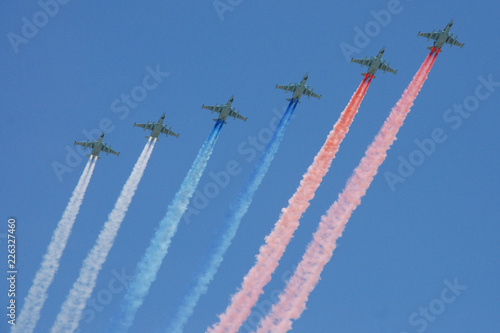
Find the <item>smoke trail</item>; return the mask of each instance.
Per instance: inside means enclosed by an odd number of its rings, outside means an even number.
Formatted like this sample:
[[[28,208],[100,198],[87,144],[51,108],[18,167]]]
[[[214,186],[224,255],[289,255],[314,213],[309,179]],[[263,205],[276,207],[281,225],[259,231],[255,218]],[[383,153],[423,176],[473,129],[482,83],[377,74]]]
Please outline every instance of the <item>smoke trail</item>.
[[[121,304],[119,312],[112,318],[109,328],[109,332],[126,332],[132,324],[138,309],[142,304],[146,295],[148,294],[151,284],[155,281],[157,274],[162,262],[168,251],[172,238],[175,234],[179,223],[206,167],[224,122],[217,121],[210,134],[200,150],[178,191],[167,209],[167,213],[159,223],[159,227],[152,239],[150,244],[145,253],[137,265],[135,275],[126,294]]]
[[[93,172],[97,159],[94,160],[92,155],[85,167],[83,172],[74,190],[61,219],[58,223],[46,252],[42,261],[41,266],[37,272],[25,301],[16,325],[12,326],[11,333],[28,333],[33,332],[40,317],[41,310],[48,296],[47,291],[50,286],[59,267],[59,262],[65,248],[74,223],[82,202]]]
[[[422,87],[432,67],[437,55],[431,52],[394,108],[372,143],[368,148],[362,160],[347,182],[346,186],[336,201],[322,218],[317,231],[313,234],[313,240],[309,244],[305,253],[294,274],[287,284],[279,298],[279,302],[273,305],[271,311],[261,322],[257,332],[286,332],[292,328],[292,320],[298,319],[304,310],[309,295],[319,281],[321,272],[326,264],[330,259],[336,246],[336,241],[341,235],[352,213],[360,203],[372,181],[379,167],[385,159],[388,150],[396,139],[396,135]]]
[[[192,314],[197,303],[201,296],[206,293],[208,286],[213,279],[238,229],[241,220],[248,210],[254,195],[263,180],[278,149],[295,109],[298,101],[292,100],[288,106],[265,149],[259,159],[252,173],[251,173],[242,189],[236,197],[236,204],[233,205],[225,218],[226,230],[217,246],[210,255],[206,266],[198,276],[196,283],[185,297],[184,301],[166,332],[171,333],[177,333],[182,331],[187,321]]]
[[[341,143],[348,131],[370,84],[372,76],[367,75],[362,81],[324,143],[308,170],[304,175],[299,187],[290,200],[288,207],[283,209],[282,213],[273,230],[266,238],[266,243],[259,250],[257,261],[243,280],[241,288],[231,299],[231,303],[226,310],[220,317],[220,322],[207,330],[211,332],[236,332],[251,313],[251,308],[255,305],[265,286],[269,281],[295,231],[298,227],[300,218],[307,208],[322,180],[328,171]]]
[[[78,279],[74,284],[61,308],[61,309],[51,330],[52,333],[61,332],[67,333],[72,332],[77,328],[88,299],[91,295],[94,288],[98,274],[102,267],[113,244],[118,231],[128,209],[148,162],[154,147],[156,140],[151,143],[151,138],[146,144],[134,167],[132,172],[124,185],[115,205],[102,229],[94,246],[84,261]]]

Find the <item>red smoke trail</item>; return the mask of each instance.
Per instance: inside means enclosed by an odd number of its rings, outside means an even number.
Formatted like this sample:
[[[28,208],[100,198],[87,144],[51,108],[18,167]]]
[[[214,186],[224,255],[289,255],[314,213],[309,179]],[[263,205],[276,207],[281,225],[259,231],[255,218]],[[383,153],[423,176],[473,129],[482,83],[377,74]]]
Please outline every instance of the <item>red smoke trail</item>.
[[[431,52],[394,108],[373,142],[368,148],[362,160],[349,179],[345,188],[336,201],[322,218],[317,230],[294,274],[287,284],[279,299],[278,303],[274,304],[269,314],[261,322],[257,333],[268,332],[286,332],[292,328],[292,320],[298,319],[304,310],[310,293],[319,281],[320,275],[325,265],[329,261],[336,246],[336,241],[341,235],[352,213],[360,203],[372,181],[379,167],[385,159],[387,151],[395,140],[396,135],[426,79],[438,54]]]
[[[304,175],[296,192],[289,201],[289,207],[283,209],[280,219],[276,223],[274,229],[266,238],[266,243],[260,248],[256,263],[245,277],[240,290],[232,298],[231,303],[224,313],[220,315],[220,322],[207,330],[209,332],[237,332],[240,327],[250,314],[253,307],[262,293],[265,285],[271,280],[271,276],[275,270],[286,248],[299,224],[299,220],[308,207],[331,164],[333,159],[352,122],[365,95],[373,76],[367,74],[352,97],[333,129],[329,134],[326,141],[306,173]]]

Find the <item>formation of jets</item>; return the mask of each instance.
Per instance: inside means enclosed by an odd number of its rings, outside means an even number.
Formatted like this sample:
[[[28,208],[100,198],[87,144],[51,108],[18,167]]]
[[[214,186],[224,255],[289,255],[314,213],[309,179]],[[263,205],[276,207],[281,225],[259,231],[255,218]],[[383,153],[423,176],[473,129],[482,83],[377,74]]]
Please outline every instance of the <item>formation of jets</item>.
[[[458,46],[462,48],[464,44],[457,41],[457,37],[449,33],[453,23],[452,19],[444,29],[436,32],[426,33],[419,32],[416,36],[421,36],[429,40],[434,39],[434,45],[427,48],[439,52],[444,44],[450,44],[450,47],[454,46]],[[319,99],[323,96],[315,93],[313,89],[306,85],[308,74],[306,74],[300,82],[294,84],[284,85],[276,85],[274,89],[281,89],[287,92],[292,92],[292,97],[286,99],[291,102],[300,102],[300,98],[304,95],[309,98],[314,97]],[[356,59],[350,58],[352,62],[368,67],[367,72],[361,75],[374,75],[379,70],[396,74],[397,70],[392,69],[389,63],[385,64],[385,60],[381,60],[385,50],[384,46],[375,57],[360,59]],[[233,95],[226,104],[210,106],[202,105],[202,109],[207,109],[220,115],[212,120],[226,123],[226,119],[229,117],[246,121],[248,118],[243,116],[231,106],[234,99]],[[171,129],[163,125],[165,114],[163,114],[157,122],[142,124],[134,123],[134,126],[143,128],[145,130],[150,130],[151,134],[145,138],[153,138],[158,140],[160,134],[170,135],[178,138],[179,134],[174,133]],[[80,145],[93,151],[86,156],[93,156],[98,157],[102,150],[107,154],[111,153],[118,156],[120,153],[113,150],[103,142],[104,133],[103,132],[98,140],[82,142],[74,142],[75,145]]]

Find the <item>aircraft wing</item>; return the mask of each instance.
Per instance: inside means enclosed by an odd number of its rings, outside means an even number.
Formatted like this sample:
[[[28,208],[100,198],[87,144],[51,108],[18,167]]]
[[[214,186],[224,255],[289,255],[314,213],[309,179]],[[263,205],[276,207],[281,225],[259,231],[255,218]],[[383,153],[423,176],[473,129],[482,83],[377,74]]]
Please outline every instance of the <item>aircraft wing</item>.
[[[174,136],[178,138],[179,134],[177,134],[172,131],[168,128],[164,126],[163,126],[161,130],[161,133],[168,135],[166,136],[170,135]]]
[[[280,85],[282,86],[277,85],[276,84],[275,89],[280,89],[285,90],[286,93],[288,91],[295,92],[296,88],[297,88],[297,84],[292,85],[292,84],[288,85]]]
[[[223,106],[217,106],[219,105],[212,106],[208,106],[202,105],[202,108],[207,109],[213,112],[221,113],[222,109],[223,111]]]
[[[450,44],[451,45],[460,46],[458,47],[462,47],[465,45],[462,43],[458,42],[456,37],[454,38],[450,36],[449,36],[446,41],[446,43]]]
[[[94,141],[90,142],[89,141],[83,142],[76,142],[75,140],[74,145],[79,145],[84,147],[85,148],[89,148],[91,149],[95,146],[95,142]]]
[[[419,32],[417,36],[421,36],[425,38],[430,39],[436,40],[438,38],[439,34],[437,32],[427,33],[421,33]]]
[[[397,70],[395,70],[390,67],[384,63],[381,63],[379,67],[380,70],[390,72],[394,74],[398,73],[397,72]]]
[[[240,119],[246,122],[247,118],[248,117],[244,117],[239,114],[239,111],[235,112],[234,109],[230,111],[229,116],[233,117],[235,119]]]
[[[154,124],[146,123],[148,124],[139,124],[135,123],[134,126],[143,128],[149,130],[153,130],[154,126]]]
[[[372,61],[371,57],[370,59],[365,58],[363,59],[353,59],[352,57],[351,62],[359,63],[362,66],[370,66],[372,62]]]
[[[320,99],[322,95],[319,95],[317,94],[312,90],[308,88],[306,88],[303,93],[305,95],[309,97],[314,97]]]
[[[115,151],[109,147],[103,144],[101,148],[101,152],[102,151],[106,153],[109,153],[114,154],[118,156],[120,153]]]

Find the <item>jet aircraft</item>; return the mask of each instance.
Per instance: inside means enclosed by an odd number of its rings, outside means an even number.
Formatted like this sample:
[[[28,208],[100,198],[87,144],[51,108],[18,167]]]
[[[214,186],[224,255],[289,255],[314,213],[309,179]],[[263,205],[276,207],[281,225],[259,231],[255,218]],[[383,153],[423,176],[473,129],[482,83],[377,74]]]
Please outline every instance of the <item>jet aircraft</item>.
[[[322,95],[317,95],[319,94],[314,93],[314,89],[309,89],[308,85],[306,87],[306,82],[308,78],[308,74],[306,74],[303,78],[300,83],[286,85],[280,86],[276,84],[275,89],[281,89],[285,90],[285,92],[291,91],[293,93],[292,98],[287,98],[288,101],[298,101],[300,104],[300,99],[302,95],[305,95],[309,97],[307,98],[314,97],[320,99]]]
[[[212,120],[216,121],[219,120],[223,122],[224,123],[226,123],[226,119],[230,116],[234,118],[235,119],[240,119],[246,122],[247,118],[240,115],[239,111],[235,111],[235,107],[232,107],[232,103],[234,100],[234,96],[232,96],[227,103],[219,106],[216,104],[213,106],[208,106],[202,105],[202,108],[210,110],[213,114],[215,112],[219,113],[219,117]]]
[[[431,39],[435,40],[433,46],[428,47],[429,51],[435,48],[435,50],[440,50],[442,46],[446,44],[450,44],[450,47],[454,46],[458,46],[462,48],[464,44],[457,41],[457,36],[453,37],[453,32],[450,36],[450,30],[453,24],[453,19],[447,25],[444,30],[440,30],[436,33],[434,29],[432,33],[423,33],[419,32],[416,36],[421,36],[429,40]]]
[[[168,138],[168,134],[176,137],[177,139],[179,136],[179,134],[177,134],[172,131],[171,132],[171,128],[172,127],[168,128],[162,124],[165,118],[165,113],[163,113],[163,114],[159,120],[159,121],[151,123],[147,122],[146,124],[140,124],[134,123],[134,127],[140,127],[144,129],[144,131],[147,130],[151,130],[151,134],[150,136],[146,136],[146,138],[155,138],[158,140],[160,139],[158,138],[160,134],[165,134]]]
[[[102,132],[99,139],[94,141],[90,142],[88,140],[85,142],[79,142],[75,141],[73,145],[80,145],[84,147],[85,148],[91,148],[92,150],[91,154],[87,154],[87,156],[94,156],[100,159],[99,155],[101,151],[104,151],[107,155],[110,153],[119,156],[120,153],[115,151],[111,149],[111,146],[107,146],[106,144],[102,142],[104,136],[104,132]]]
[[[389,66],[390,62],[386,65],[384,60],[382,60],[382,56],[385,51],[385,47],[379,51],[376,57],[372,57],[368,60],[366,57],[363,59],[355,59],[351,58],[351,63],[354,62],[360,64],[362,68],[365,64],[368,68],[367,73],[362,73],[363,77],[367,74],[374,75],[380,68],[384,73],[388,71],[396,75],[397,71],[393,69]]]

